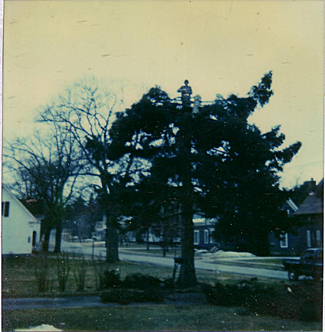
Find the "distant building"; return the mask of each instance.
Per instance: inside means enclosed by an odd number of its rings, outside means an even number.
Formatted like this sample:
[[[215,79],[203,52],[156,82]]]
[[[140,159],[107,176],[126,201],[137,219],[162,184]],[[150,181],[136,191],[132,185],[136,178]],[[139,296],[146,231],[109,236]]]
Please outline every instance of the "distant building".
[[[2,184],[2,203],[1,207],[2,235],[2,255],[24,255],[31,254],[34,248],[39,244],[40,238],[40,221],[35,218],[27,209],[11,192],[8,187]]]
[[[205,218],[199,215],[195,215],[193,219],[194,229],[194,247],[196,248],[209,249],[213,247],[217,244],[214,238],[214,234],[213,234],[215,230],[216,219],[213,219]]]
[[[95,228],[93,233],[92,236],[95,240],[100,241],[104,241],[106,236],[106,227],[107,229],[106,222],[106,216],[107,215],[103,214],[103,219],[100,221],[96,221],[95,224]]]
[[[274,234],[270,234],[270,250],[273,255],[299,255],[308,248],[315,247],[321,247],[323,244],[323,191],[324,179],[317,186],[315,191],[312,190],[297,210],[288,214],[295,219],[294,223],[298,225],[291,233],[283,233],[279,240]]]
[[[106,215],[104,212],[102,215],[102,219],[98,221],[95,222],[95,226],[94,231],[92,234],[92,238],[97,241],[105,241],[106,237],[106,231],[107,227],[106,222]],[[120,229],[118,232],[119,240],[122,241],[131,242],[135,242],[136,240],[135,235],[133,231],[125,231],[127,227],[128,219],[129,218],[125,217],[120,220],[119,219]]]

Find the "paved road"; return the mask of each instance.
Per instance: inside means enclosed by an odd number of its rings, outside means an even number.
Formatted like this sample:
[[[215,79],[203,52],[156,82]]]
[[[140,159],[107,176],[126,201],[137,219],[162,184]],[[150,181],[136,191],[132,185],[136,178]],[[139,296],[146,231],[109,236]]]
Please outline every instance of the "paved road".
[[[103,308],[121,306],[125,306],[117,303],[102,303],[99,296],[68,296],[70,297],[53,298],[18,298],[2,299],[2,311],[9,310],[18,310],[41,309],[51,309],[74,308],[99,308]],[[192,293],[188,294],[180,293],[171,294],[165,297],[164,301],[161,303],[130,303],[129,305],[135,306],[139,305],[150,305],[169,304],[177,306],[182,305],[198,305],[207,303],[206,297],[203,293],[197,292],[199,293]]]
[[[46,308],[50,309],[69,308],[92,307],[106,307],[110,305],[108,304],[101,303],[99,296],[70,296],[72,297],[52,298],[14,298],[2,299],[2,310],[12,310],[35,309],[42,309]]]
[[[245,267],[237,266],[224,265],[208,261],[195,260],[195,265],[196,269],[202,270],[206,270],[210,271],[231,273],[252,276],[257,277],[261,277],[279,279],[283,280],[287,278],[287,272],[283,271],[278,271],[266,269]],[[128,261],[148,263],[163,266],[174,267],[174,262],[173,258],[162,257],[133,254],[128,254],[124,252],[120,252],[120,258],[123,260]]]
[[[209,260],[196,260],[195,265],[196,269],[202,270],[215,271],[216,273],[221,272],[231,273],[257,277],[272,278],[274,279],[287,280],[287,272],[259,268],[225,265],[219,264]],[[119,256],[121,260],[127,261],[147,263],[156,265],[172,267],[174,266],[174,258],[157,256],[151,256],[147,254],[137,254],[131,253],[126,249],[121,248]],[[106,249],[103,247],[93,247],[90,245],[86,245],[78,243],[71,243],[63,241],[62,246],[62,250],[79,253],[90,255],[94,252],[94,256],[100,256],[105,257],[105,253]]]

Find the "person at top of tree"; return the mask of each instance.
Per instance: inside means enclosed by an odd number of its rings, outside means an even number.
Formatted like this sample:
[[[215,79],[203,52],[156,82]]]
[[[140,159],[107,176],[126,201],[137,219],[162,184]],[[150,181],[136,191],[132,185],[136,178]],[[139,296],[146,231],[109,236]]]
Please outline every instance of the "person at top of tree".
[[[181,97],[183,105],[184,106],[190,106],[190,100],[192,92],[192,90],[191,86],[188,85],[190,81],[186,80],[184,82],[185,85],[184,85],[177,90],[178,93],[179,91],[182,95]]]

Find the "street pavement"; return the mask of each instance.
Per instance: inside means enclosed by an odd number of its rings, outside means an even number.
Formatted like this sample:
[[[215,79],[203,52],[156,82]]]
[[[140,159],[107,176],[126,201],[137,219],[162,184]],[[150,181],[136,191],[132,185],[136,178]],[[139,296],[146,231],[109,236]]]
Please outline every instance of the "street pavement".
[[[70,296],[64,297],[57,298],[53,297],[41,298],[12,298],[2,299],[2,311],[11,310],[19,310],[42,309],[51,309],[74,308],[104,308],[121,306],[125,307],[125,305],[116,303],[102,303],[99,296]],[[198,305],[207,303],[206,296],[202,293],[194,293],[188,294],[176,293],[173,295],[166,296],[162,303],[131,303],[127,305],[132,306],[149,305],[170,304],[175,306],[192,305]]]
[[[2,310],[15,310],[38,309],[49,309],[70,308],[93,307],[107,307],[108,305],[100,302],[100,296],[72,296],[68,297],[54,298],[55,297],[47,298],[8,298],[2,299]]]
[[[199,270],[205,270],[209,271],[231,273],[256,277],[270,278],[283,280],[287,279],[287,272],[283,271],[279,271],[266,269],[246,267],[229,265],[218,264],[213,261],[209,261],[195,260],[195,268]],[[133,254],[128,254],[124,252],[120,252],[120,258],[125,261],[148,263],[156,265],[172,267],[174,266],[174,259],[172,258],[164,257]]]

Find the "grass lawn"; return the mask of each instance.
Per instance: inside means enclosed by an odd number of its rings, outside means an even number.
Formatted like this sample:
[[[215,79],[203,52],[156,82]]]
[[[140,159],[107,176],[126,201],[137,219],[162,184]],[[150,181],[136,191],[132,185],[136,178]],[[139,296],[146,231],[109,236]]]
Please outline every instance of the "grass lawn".
[[[49,324],[65,331],[94,331],[99,330],[103,331],[122,330],[126,331],[137,330],[162,331],[160,330],[197,331],[279,331],[320,331],[322,328],[321,323],[311,323],[265,316],[258,316],[255,314],[251,314],[240,308],[233,307],[229,308],[205,305],[189,306],[145,305],[138,306],[122,306],[106,308],[74,309],[42,310],[29,310],[5,311],[3,317],[3,331],[11,331],[17,328],[26,328],[43,324]]]
[[[38,293],[35,275],[35,265],[38,257],[19,257],[15,258],[11,257],[2,259],[2,293],[4,298],[13,295],[18,296],[38,296],[43,294]],[[172,277],[172,268],[168,268],[149,265],[145,266],[141,264],[125,262],[111,263],[95,260],[95,264],[100,264],[102,269],[107,270],[114,270],[118,272],[122,279],[127,275],[135,273],[141,273],[164,279]],[[96,275],[92,260],[87,260],[86,281],[85,291],[96,291]],[[50,288],[46,295],[50,293],[56,293],[58,289],[57,272],[56,268],[57,264],[57,258],[49,258],[50,262]],[[66,292],[76,292],[76,284],[73,272],[78,264],[78,260],[72,260],[70,262],[71,269],[67,283]]]
[[[284,330],[291,331],[312,331],[321,330],[321,323],[303,321],[256,314],[245,307],[215,306],[209,304],[178,306],[162,304],[154,305],[120,305],[105,308],[32,310],[5,310],[2,315],[3,331],[11,331],[17,328],[26,328],[43,324],[48,324],[64,330],[86,330],[90,331],[101,330],[151,330],[214,331],[240,331],[251,330],[280,331]],[[38,293],[34,270],[38,257],[18,258],[13,258],[2,259],[2,291],[3,297],[19,297],[62,296],[78,294],[97,294],[101,293],[96,288],[95,278],[96,274],[92,262],[87,260],[86,287],[84,292],[76,293],[76,285],[72,271],[76,269],[79,260],[70,260],[71,271],[65,292],[58,292],[58,285],[56,274],[57,258],[50,258],[50,271],[51,287],[46,293]],[[164,279],[170,278],[172,274],[172,268],[143,264],[124,262],[109,264],[103,261],[96,261],[104,269],[117,271],[123,280],[125,276],[135,273],[140,273]],[[213,283],[218,281],[224,284],[233,283],[238,284],[238,281],[249,278],[244,276],[196,270],[197,278],[200,283]],[[284,289],[284,283],[277,280],[259,278],[259,283],[275,287],[279,292]]]
[[[19,296],[17,297],[30,296],[47,296],[51,294],[57,295],[58,289],[58,284],[56,272],[57,258],[49,258],[51,267],[50,272],[50,289],[45,293],[39,293],[37,289],[36,279],[34,273],[35,265],[38,257],[16,257],[18,258],[11,257],[2,259],[2,296],[5,297]],[[102,268],[109,270],[116,270],[120,275],[123,280],[127,274],[141,273],[162,279],[167,279],[172,277],[173,269],[169,267],[164,267],[128,262],[108,263],[101,261]],[[220,281],[230,282],[245,279],[248,277],[238,275],[208,271],[203,271],[197,270],[196,272],[198,281],[202,283],[208,283]],[[92,261],[88,259],[87,264],[85,293],[96,292],[95,272]],[[74,270],[79,261],[71,260],[71,270],[69,276],[65,293],[76,293],[76,284],[72,270]],[[265,282],[273,282],[269,279],[265,279]],[[264,281],[261,277],[261,282]],[[274,280],[275,283],[280,283]]]

